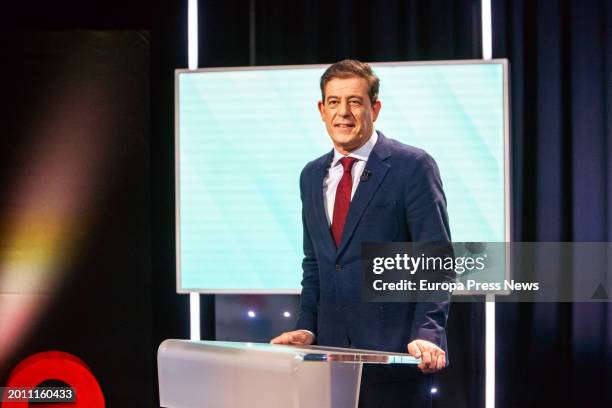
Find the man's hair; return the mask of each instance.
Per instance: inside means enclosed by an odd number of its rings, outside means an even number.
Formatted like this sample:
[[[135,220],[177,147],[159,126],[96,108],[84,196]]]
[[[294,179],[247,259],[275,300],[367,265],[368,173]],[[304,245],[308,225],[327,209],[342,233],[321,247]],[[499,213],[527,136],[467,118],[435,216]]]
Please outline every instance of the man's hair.
[[[369,64],[361,62],[357,60],[350,59],[346,59],[335,63],[326,69],[320,80],[320,85],[322,97],[322,101],[325,102],[325,87],[328,82],[335,78],[346,78],[357,77],[365,79],[368,85],[368,94],[371,104],[373,104],[377,101],[380,81],[373,71]]]

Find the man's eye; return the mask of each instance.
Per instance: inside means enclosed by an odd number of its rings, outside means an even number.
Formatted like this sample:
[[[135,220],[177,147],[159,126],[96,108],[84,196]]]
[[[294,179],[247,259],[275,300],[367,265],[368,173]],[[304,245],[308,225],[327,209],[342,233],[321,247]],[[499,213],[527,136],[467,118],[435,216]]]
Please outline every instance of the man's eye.
[[[336,105],[338,102],[334,100],[332,101],[328,101],[328,105]]]
[[[358,100],[350,100],[349,102],[350,104],[355,106],[360,105],[360,101]]]

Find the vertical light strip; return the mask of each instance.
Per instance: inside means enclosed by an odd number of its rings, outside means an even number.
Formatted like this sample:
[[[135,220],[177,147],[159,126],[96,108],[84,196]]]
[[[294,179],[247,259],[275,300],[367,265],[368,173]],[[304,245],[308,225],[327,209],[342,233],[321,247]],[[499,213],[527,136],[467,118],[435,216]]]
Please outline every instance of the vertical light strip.
[[[485,408],[495,408],[495,362],[495,327],[496,309],[495,307],[494,294],[486,297],[485,310]],[[482,37],[482,56],[484,60],[492,60],[492,19],[491,0],[481,0],[481,15]]]
[[[198,0],[188,0],[188,69],[198,69]]]
[[[195,292],[191,292],[190,295],[190,339],[197,341],[201,340],[200,325],[200,294]]]
[[[482,37],[482,55],[484,60],[488,60],[492,59],[492,19],[491,4],[491,0],[481,0],[481,15]]]
[[[495,408],[495,324],[495,306],[494,295],[487,296],[485,307],[485,408]]]
[[[188,69],[198,69],[198,0],[188,0]],[[190,293],[190,340],[201,340],[200,323],[200,293]]]

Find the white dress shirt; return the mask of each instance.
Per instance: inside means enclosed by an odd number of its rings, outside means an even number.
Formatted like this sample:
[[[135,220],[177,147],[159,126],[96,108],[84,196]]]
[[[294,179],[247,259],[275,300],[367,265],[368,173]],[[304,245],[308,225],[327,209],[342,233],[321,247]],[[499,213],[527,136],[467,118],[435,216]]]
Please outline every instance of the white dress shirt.
[[[367,161],[372,150],[378,139],[378,135],[374,129],[372,135],[366,143],[359,148],[345,156],[340,153],[334,148],[334,157],[327,174],[323,182],[323,196],[328,225],[331,225],[333,214],[336,191],[339,183],[343,175],[343,167],[338,161],[344,157],[352,157],[358,160],[353,164],[351,172],[352,178],[352,184],[351,201],[359,184],[360,178],[365,168]]]

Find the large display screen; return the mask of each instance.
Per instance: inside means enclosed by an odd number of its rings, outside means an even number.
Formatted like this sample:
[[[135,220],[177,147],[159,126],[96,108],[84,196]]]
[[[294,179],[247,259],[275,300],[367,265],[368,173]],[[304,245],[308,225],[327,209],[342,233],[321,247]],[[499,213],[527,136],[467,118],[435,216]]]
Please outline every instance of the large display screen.
[[[302,241],[301,205],[298,181],[300,173],[306,163],[330,151],[332,144],[317,109],[320,98],[319,79],[327,65],[183,70],[176,71],[177,287],[178,292],[225,293],[299,293],[301,277]],[[508,159],[507,66],[504,60],[487,61],[457,61],[426,63],[384,63],[371,65],[381,81],[379,98],[383,106],[374,127],[388,137],[426,150],[438,163],[447,199],[452,241],[504,242],[508,240]]]

